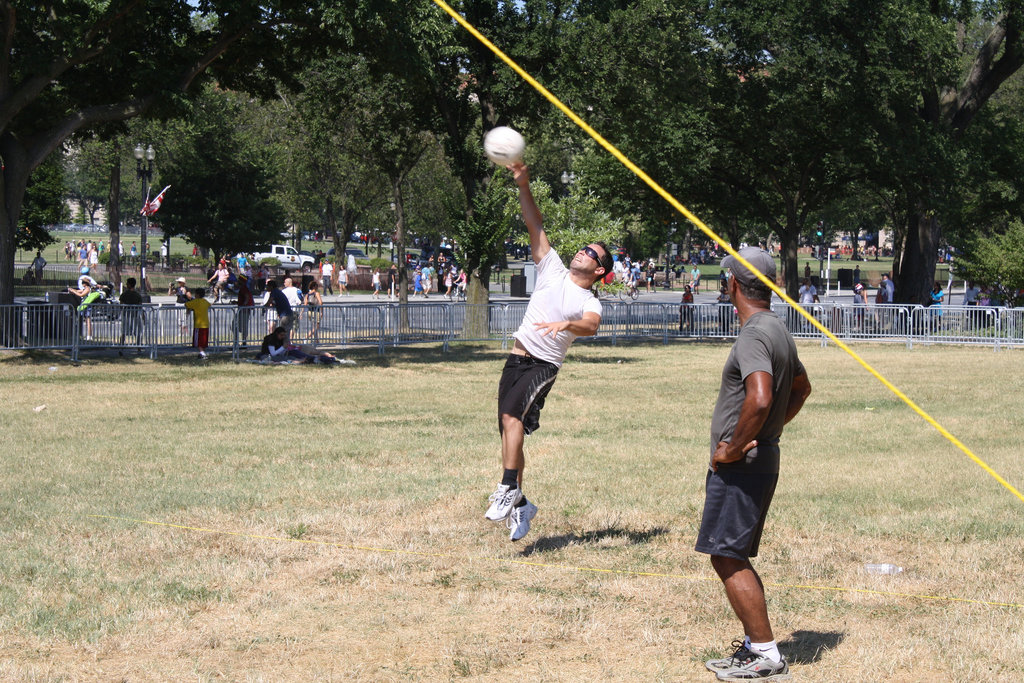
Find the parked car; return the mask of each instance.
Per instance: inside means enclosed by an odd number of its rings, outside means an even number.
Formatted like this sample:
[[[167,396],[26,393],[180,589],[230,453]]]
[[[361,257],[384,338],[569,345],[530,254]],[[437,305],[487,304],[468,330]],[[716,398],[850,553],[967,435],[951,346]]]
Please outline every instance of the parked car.
[[[353,248],[346,249],[346,254],[354,257],[358,259],[364,259],[368,258],[366,254],[362,249]],[[327,251],[327,257],[333,257],[335,252],[333,247]]]
[[[253,253],[253,262],[257,264],[265,259],[273,258],[278,260],[281,268],[291,271],[300,270],[306,274],[314,268],[315,260],[312,256],[301,254],[291,246],[274,244],[272,245],[263,245],[256,247]]]

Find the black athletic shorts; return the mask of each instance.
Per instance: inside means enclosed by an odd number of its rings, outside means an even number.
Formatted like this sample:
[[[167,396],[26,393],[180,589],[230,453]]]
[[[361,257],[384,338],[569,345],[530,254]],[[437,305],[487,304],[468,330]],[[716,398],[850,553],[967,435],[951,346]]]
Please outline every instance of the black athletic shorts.
[[[503,431],[501,415],[506,414],[518,417],[523,424],[525,434],[530,434],[539,428],[539,415],[546,397],[554,382],[559,368],[554,364],[527,356],[510,354],[503,369],[498,392],[498,424],[499,434]]]
[[[695,548],[697,552],[743,560],[757,556],[760,541],[765,521],[778,480],[778,474],[764,473],[734,472],[719,468],[718,472],[708,471],[706,482],[706,499],[701,523]]]

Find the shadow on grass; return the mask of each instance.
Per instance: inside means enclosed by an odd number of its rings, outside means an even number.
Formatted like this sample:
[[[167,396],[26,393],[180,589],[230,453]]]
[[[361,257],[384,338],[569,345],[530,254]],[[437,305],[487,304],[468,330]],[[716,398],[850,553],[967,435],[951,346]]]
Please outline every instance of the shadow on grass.
[[[399,365],[450,363],[503,362],[512,347],[502,350],[499,343],[453,342],[445,352],[439,343],[431,343],[398,347],[387,347],[383,355],[379,354],[376,346],[351,346],[342,348],[329,345],[320,346],[320,350],[329,351],[340,358],[348,358],[363,366],[386,368]],[[63,350],[39,350],[17,349],[0,353],[0,364],[33,363],[121,363],[149,360],[148,350],[139,351],[134,348],[122,348],[82,347],[79,351],[79,362],[71,361],[70,352]],[[599,347],[611,354],[592,356],[570,354],[570,362],[584,364],[623,364],[635,362],[636,358],[629,355],[630,348],[662,347],[661,339],[621,340],[613,347],[608,339],[584,342],[589,346]],[[211,351],[207,361],[198,360],[196,349],[183,345],[179,347],[161,349],[155,362],[168,365],[225,364],[236,362],[228,351]],[[241,350],[239,361],[255,360],[259,349],[259,342],[253,339],[248,347]],[[733,340],[693,340],[684,343],[716,345],[731,344]],[[500,365],[495,371],[496,382],[501,370]]]
[[[603,529],[541,538],[522,550],[522,555],[531,555],[536,552],[547,552],[564,548],[571,545],[592,544],[607,538],[621,538],[631,545],[646,543],[652,539],[668,533],[667,528],[657,527],[642,531],[637,531],[615,527],[611,527]]]
[[[831,631],[825,632],[799,630],[793,633],[791,637],[778,643],[778,646],[790,664],[812,664],[821,660],[824,651],[834,649],[844,640],[844,633]]]

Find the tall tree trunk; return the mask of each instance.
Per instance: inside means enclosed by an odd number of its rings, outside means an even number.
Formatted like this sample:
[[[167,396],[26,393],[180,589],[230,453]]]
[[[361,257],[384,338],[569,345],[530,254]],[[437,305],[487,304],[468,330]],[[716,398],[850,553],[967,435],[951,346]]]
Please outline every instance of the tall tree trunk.
[[[909,217],[905,244],[900,259],[894,265],[895,302],[923,304],[929,301],[931,289],[934,282],[937,259],[937,248],[940,235],[940,227],[937,217],[919,204],[916,211]]]
[[[0,304],[12,304],[14,299],[14,267],[16,244],[16,232],[28,180],[30,173],[23,149],[9,134],[0,139],[0,155],[4,161],[0,173],[0,198],[4,202],[0,209]]]
[[[108,222],[110,239],[108,270],[114,284],[115,291],[119,292],[121,287],[120,222],[120,209],[119,202],[121,182],[120,143],[115,140],[112,144],[113,157],[111,161],[109,193],[107,203]]]
[[[408,302],[407,271],[405,267],[404,207],[401,186],[402,179],[399,178],[392,181],[392,195],[395,206],[396,225],[392,238],[396,248],[398,264],[398,281],[396,285],[398,292],[398,298],[403,311],[403,318],[407,315],[405,306]],[[403,328],[407,327],[407,320],[403,320]]]

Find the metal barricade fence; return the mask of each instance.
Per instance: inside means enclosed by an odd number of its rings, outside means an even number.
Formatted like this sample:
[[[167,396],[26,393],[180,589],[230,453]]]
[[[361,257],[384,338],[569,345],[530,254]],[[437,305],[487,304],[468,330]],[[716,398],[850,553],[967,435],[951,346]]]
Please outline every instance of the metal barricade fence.
[[[292,339],[324,347],[375,346],[381,354],[387,347],[421,343],[442,343],[445,349],[454,341],[499,341],[507,348],[526,314],[527,302],[501,302],[479,305],[452,303],[382,304],[324,304],[318,311],[300,307],[295,311]],[[41,349],[68,350],[76,360],[81,349],[129,348],[147,352],[150,356],[191,347],[194,323],[184,306],[175,304],[128,306],[112,303],[94,304],[81,312],[71,305],[32,302],[0,306],[0,349]],[[960,306],[859,305],[824,303],[809,308],[816,319],[842,341],[869,341],[886,343],[984,345],[994,347],[1024,347],[1024,309]],[[605,302],[601,326],[596,336],[579,341],[611,341],[638,339],[717,339],[733,337],[739,332],[739,322],[732,305],[711,303],[688,305],[638,302]],[[210,309],[209,350],[238,354],[258,348],[264,336],[280,323],[272,309],[261,307],[242,308],[218,304]],[[785,303],[774,303],[772,309],[795,338],[829,342],[826,336]]]

